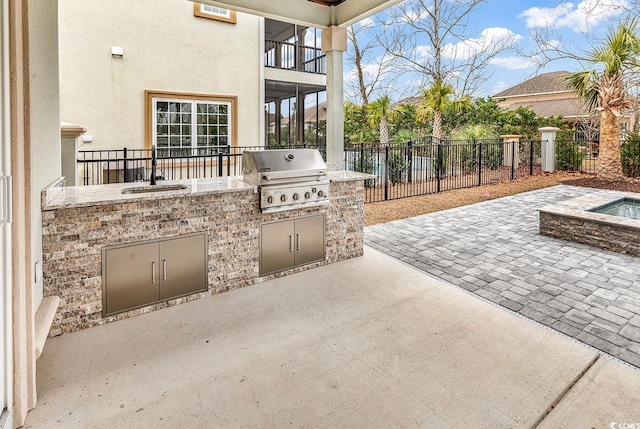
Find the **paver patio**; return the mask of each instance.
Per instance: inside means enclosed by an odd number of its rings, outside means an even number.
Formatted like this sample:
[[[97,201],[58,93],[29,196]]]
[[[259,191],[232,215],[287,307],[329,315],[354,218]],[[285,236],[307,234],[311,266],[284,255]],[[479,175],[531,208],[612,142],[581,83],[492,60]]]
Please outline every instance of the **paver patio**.
[[[540,207],[602,190],[561,185],[553,187],[365,228],[365,243],[427,273],[569,336],[640,368],[640,258],[538,235],[538,211]]]

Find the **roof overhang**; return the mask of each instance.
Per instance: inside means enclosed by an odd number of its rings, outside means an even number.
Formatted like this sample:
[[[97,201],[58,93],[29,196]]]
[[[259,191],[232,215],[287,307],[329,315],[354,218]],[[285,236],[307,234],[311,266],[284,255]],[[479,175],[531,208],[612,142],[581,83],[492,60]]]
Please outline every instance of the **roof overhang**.
[[[331,26],[347,27],[402,1],[400,0],[346,0],[342,1],[320,0],[313,1],[309,0],[279,0],[275,1],[255,0],[198,0],[198,2],[273,19],[318,28],[325,28]]]

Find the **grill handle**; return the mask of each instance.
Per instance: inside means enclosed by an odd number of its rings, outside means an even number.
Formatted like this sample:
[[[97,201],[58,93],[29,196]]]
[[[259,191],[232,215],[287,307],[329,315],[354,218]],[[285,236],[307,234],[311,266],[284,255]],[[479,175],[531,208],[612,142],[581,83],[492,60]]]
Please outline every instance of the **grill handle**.
[[[281,179],[298,178],[312,177],[327,176],[327,171],[318,171],[320,172],[308,173],[291,172],[289,173],[273,173],[269,175],[263,175],[262,177],[265,181],[269,181]]]

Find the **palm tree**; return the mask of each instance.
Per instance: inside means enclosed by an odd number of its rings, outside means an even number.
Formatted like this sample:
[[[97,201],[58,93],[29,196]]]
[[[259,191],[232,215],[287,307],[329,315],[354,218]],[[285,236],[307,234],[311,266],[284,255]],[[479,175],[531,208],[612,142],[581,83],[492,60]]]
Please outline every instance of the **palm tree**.
[[[565,78],[569,87],[577,92],[588,110],[595,109],[600,112],[600,141],[598,171],[598,177],[608,180],[619,180],[623,178],[620,154],[620,124],[618,119],[623,109],[638,102],[629,96],[624,79],[625,75],[631,71],[637,71],[640,58],[640,37],[638,33],[638,21],[634,19],[625,21],[619,24],[615,30],[610,30],[603,45],[596,48],[587,55],[587,60],[595,69],[571,73]]]
[[[459,111],[464,106],[470,104],[470,97],[465,97],[455,100],[450,99],[455,94],[454,87],[438,79],[430,88],[422,89],[422,99],[417,111],[418,119],[423,121],[432,118],[433,122],[432,135],[438,141],[442,139],[442,113],[445,109],[450,108],[454,111]]]
[[[391,101],[388,96],[384,96],[366,106],[367,110],[367,119],[371,127],[379,126],[380,136],[380,144],[383,146],[388,146],[389,140],[388,119],[391,113]]]

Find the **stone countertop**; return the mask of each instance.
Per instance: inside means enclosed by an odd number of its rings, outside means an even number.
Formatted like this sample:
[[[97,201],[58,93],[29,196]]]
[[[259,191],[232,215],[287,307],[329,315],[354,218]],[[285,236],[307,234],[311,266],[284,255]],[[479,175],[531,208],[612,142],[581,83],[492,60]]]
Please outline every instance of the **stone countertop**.
[[[339,170],[335,171],[328,171],[328,177],[331,182],[341,182],[362,180],[376,178],[377,176],[370,174],[345,170]]]
[[[131,188],[152,187],[146,182],[120,183],[103,185],[81,186],[61,187],[59,183],[51,186],[43,191],[42,206],[43,211],[108,204],[133,202],[143,200],[151,200],[173,198],[195,195],[234,192],[254,192],[256,187],[242,181],[242,176],[230,177],[158,181],[158,187],[177,184],[187,185],[187,189],[166,191],[125,194],[121,193],[124,189]],[[368,174],[349,171],[330,171],[327,176],[331,182],[342,182],[362,180],[374,177]]]
[[[158,181],[158,187],[177,184],[187,185],[186,189],[180,190],[127,194],[122,193],[123,189],[132,188],[152,187],[146,182],[121,183],[104,185],[76,186],[45,190],[44,192],[54,191],[56,195],[51,198],[42,198],[47,203],[43,204],[42,211],[68,208],[92,206],[105,204],[133,202],[143,200],[151,200],[173,198],[202,194],[208,194],[228,192],[252,192],[255,187],[242,181],[237,177],[224,177],[222,178],[191,179]]]

